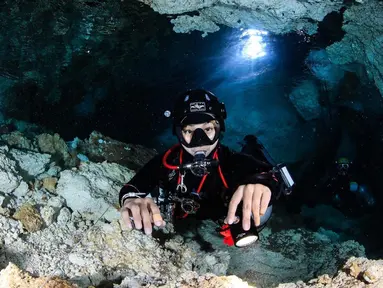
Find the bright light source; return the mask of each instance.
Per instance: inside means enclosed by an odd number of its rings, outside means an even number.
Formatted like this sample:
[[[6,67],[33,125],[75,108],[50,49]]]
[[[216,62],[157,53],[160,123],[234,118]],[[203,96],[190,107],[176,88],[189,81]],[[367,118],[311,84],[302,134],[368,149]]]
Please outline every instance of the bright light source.
[[[248,29],[243,32],[241,36],[241,40],[243,43],[242,56],[249,59],[254,59],[262,57],[266,55],[265,49],[266,45],[263,41],[263,35],[267,35],[268,33],[269,32],[258,30],[252,29]]]
[[[253,243],[258,240],[258,236],[254,235],[250,235],[248,236],[247,236],[237,241],[236,244],[237,247],[244,247],[249,245]]]

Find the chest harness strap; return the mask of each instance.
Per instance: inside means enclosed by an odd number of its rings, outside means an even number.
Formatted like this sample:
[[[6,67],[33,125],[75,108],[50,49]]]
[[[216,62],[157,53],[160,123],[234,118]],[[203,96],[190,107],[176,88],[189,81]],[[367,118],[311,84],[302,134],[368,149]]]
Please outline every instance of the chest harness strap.
[[[184,176],[181,171],[180,167],[182,167],[183,157],[183,149],[181,149],[180,154],[180,161],[179,166],[171,165],[167,163],[167,159],[170,154],[177,148],[181,145],[180,144],[176,144],[167,151],[164,156],[162,160],[163,165],[168,169],[173,170],[177,170],[180,172],[178,173],[177,188],[181,183],[183,175]],[[219,164],[218,165],[218,171],[221,179],[225,188],[228,189],[227,181],[226,180],[222,172],[222,170]],[[198,195],[199,194],[208,175],[209,174],[205,174],[202,178],[197,190]],[[218,149],[213,153],[213,158],[214,160],[218,160]]]

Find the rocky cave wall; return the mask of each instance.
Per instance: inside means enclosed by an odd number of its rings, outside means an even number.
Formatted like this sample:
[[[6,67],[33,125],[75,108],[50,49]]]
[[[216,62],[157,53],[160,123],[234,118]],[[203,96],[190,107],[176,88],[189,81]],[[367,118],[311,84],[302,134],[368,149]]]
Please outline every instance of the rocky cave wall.
[[[35,276],[60,276],[81,287],[99,284],[103,281],[118,282],[115,287],[138,287],[147,285],[173,287],[249,287],[236,277],[216,277],[205,273],[226,274],[236,274],[257,287],[277,286],[281,282],[293,282],[278,287],[380,287],[382,283],[382,262],[350,257],[365,257],[364,247],[354,241],[347,241],[332,231],[320,230],[315,233],[294,227],[281,231],[272,231],[269,227],[262,236],[261,246],[247,250],[225,250],[219,237],[210,232],[215,230],[211,223],[206,223],[204,237],[213,243],[217,251],[209,253],[201,252],[192,235],[188,237],[175,237],[162,245],[156,240],[137,231],[127,231],[120,220],[116,201],[118,188],[132,177],[138,167],[156,152],[116,141],[95,132],[85,141],[80,140],[69,145],[57,135],[44,134],[27,137],[20,132],[3,135],[0,152],[1,180],[0,198],[1,260],[0,287],[40,287],[44,285],[70,287],[70,283],[57,280],[60,284],[50,282],[48,278],[35,279],[19,270],[12,263]],[[202,31],[205,36],[218,30],[220,24],[236,28],[255,27],[277,33],[301,31],[310,35],[315,33],[317,25],[328,13],[339,10],[345,4],[341,1],[279,1],[183,1],[142,1],[160,13],[170,15],[175,31],[185,33],[195,30]],[[379,50],[382,46],[382,1],[355,1],[345,12],[344,28],[347,33],[343,40],[330,46],[325,50],[332,62],[346,70],[354,71],[353,63],[362,63],[368,76],[382,92],[382,55]],[[84,19],[78,27],[90,32],[96,19]],[[78,7],[85,10],[97,7],[97,2],[76,1]],[[7,78],[6,82],[12,82],[21,75],[14,74],[12,69],[0,70]],[[120,24],[110,19],[103,33],[113,31]],[[44,82],[44,77],[27,72],[24,77]],[[53,27],[56,34],[64,33],[66,23]],[[59,91],[52,90],[52,99],[60,98]],[[370,13],[373,17],[359,17]],[[279,223],[285,219],[273,219]],[[43,11],[49,6],[40,6]],[[56,63],[63,63],[62,57]],[[80,44],[81,49],[87,50]]]
[[[143,287],[181,287],[185,288],[216,287],[277,287],[281,288],[312,287],[379,287],[383,282],[383,261],[366,260],[364,247],[352,240],[343,239],[334,231],[322,229],[314,232],[301,228],[298,219],[289,221],[283,215],[273,218],[271,225],[263,231],[259,245],[243,249],[226,246],[215,231],[216,225],[209,220],[204,223],[198,235],[213,246],[209,252],[202,250],[201,242],[196,240],[196,234],[192,231],[182,235],[173,235],[171,225],[154,232],[152,236],[147,236],[140,231],[128,230],[120,219],[117,202],[119,188],[134,175],[136,169],[153,156],[154,151],[141,147],[119,142],[96,132],[92,133],[88,139],[65,143],[58,135],[42,134],[28,137],[18,131],[1,136],[0,163],[0,267],[0,287],[22,288],[39,287],[111,287],[120,288]],[[286,229],[278,231],[272,228],[283,222]]]
[[[331,62],[344,66],[344,69],[353,69],[345,65],[356,63],[363,64],[369,77],[375,84],[383,96],[383,55],[381,51],[383,44],[383,2],[377,0],[361,1],[319,1],[275,0],[271,1],[261,0],[239,0],[233,1],[229,0],[209,1],[196,0],[192,1],[162,0],[139,0],[151,7],[154,11],[171,16],[170,22],[174,25],[174,31],[178,33],[189,33],[193,31],[201,31],[203,36],[216,32],[220,29],[220,24],[235,28],[251,28],[263,30],[278,34],[282,34],[297,31],[311,35],[317,32],[318,25],[330,12],[340,12],[342,7],[347,7],[344,16],[343,29],[347,34],[340,42],[332,45],[325,50],[329,51]]]

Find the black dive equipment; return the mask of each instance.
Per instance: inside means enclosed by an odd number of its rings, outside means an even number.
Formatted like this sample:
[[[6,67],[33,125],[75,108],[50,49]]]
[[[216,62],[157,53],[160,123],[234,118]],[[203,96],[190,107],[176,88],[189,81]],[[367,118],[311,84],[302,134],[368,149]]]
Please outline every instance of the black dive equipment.
[[[277,164],[277,163],[271,156],[256,136],[252,135],[246,135],[244,138],[244,144],[242,148],[241,152],[246,154],[252,157],[257,161],[270,166],[272,174],[278,181],[280,189],[278,194],[276,198],[278,199],[282,193],[287,196],[291,194],[295,185],[295,183],[292,177],[285,164],[281,163]]]
[[[214,144],[219,139],[221,131],[225,131],[225,120],[227,117],[225,105],[222,101],[220,103],[218,99],[212,92],[200,89],[186,91],[179,96],[172,112],[168,111],[165,112],[165,117],[173,117],[173,134],[177,136],[179,140],[184,146],[189,148]],[[182,128],[190,124],[199,124],[209,122],[215,120],[220,124],[213,127],[216,131],[215,135],[213,139],[209,139],[205,132],[201,129],[197,129],[193,132],[193,136],[190,143],[186,143],[182,135]]]
[[[218,160],[214,159],[206,159],[205,152],[203,151],[197,151],[195,155],[193,161],[194,162],[183,164],[181,167],[182,170],[190,170],[192,174],[199,177],[203,177],[205,175],[209,173],[209,168],[218,166]]]
[[[252,220],[251,222],[251,226],[249,230],[245,231],[242,226],[242,222],[238,221],[237,223],[230,225],[230,229],[231,233],[235,246],[240,247],[244,247],[252,244],[256,242],[259,238],[259,236],[258,231],[253,222]]]
[[[295,185],[295,183],[293,179],[286,166],[287,165],[281,164],[279,164],[274,167],[272,171],[278,180],[280,184],[280,189],[279,194],[277,195],[277,199],[282,193],[287,196],[291,194]]]

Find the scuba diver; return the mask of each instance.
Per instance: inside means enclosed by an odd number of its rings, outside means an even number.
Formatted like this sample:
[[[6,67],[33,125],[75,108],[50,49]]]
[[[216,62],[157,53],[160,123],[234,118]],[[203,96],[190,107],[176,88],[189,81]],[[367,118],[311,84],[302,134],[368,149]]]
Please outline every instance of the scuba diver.
[[[356,174],[353,170],[356,168],[348,158],[342,157],[335,162],[335,169],[326,186],[327,194],[332,199],[329,199],[333,205],[339,209],[347,215],[354,216],[360,216],[375,205],[375,200],[367,185],[359,183],[355,180]]]
[[[242,146],[241,153],[245,154],[250,155],[259,160],[270,164],[271,165],[275,165],[275,161],[271,158],[269,154],[266,150],[264,146],[263,146],[255,135],[246,135],[243,140],[243,144]]]
[[[279,184],[279,189],[278,193],[274,198],[278,199],[282,194],[287,195],[291,195],[292,191],[295,186],[295,183],[285,165],[277,163],[272,157],[269,153],[264,146],[255,135],[248,134],[244,137],[243,142],[239,142],[242,146],[241,153],[248,155],[249,157],[253,157],[257,162],[262,161],[264,165],[268,165],[273,168],[273,172],[280,177],[282,181]]]
[[[205,90],[198,89],[187,91],[179,96],[172,113],[166,113],[173,118],[173,133],[178,139],[178,143],[172,147],[166,152],[156,156],[140,169],[137,173],[120,191],[119,198],[121,209],[122,219],[129,228],[142,229],[148,235],[152,233],[153,226],[163,227],[166,221],[182,223],[185,218],[193,217],[198,220],[210,219],[219,223],[217,230],[224,238],[224,243],[240,247],[248,245],[258,240],[258,233],[265,225],[271,215],[273,195],[279,185],[280,173],[269,164],[244,154],[235,152],[220,143],[220,136],[225,130],[226,109],[224,103],[220,102],[214,94]]]

